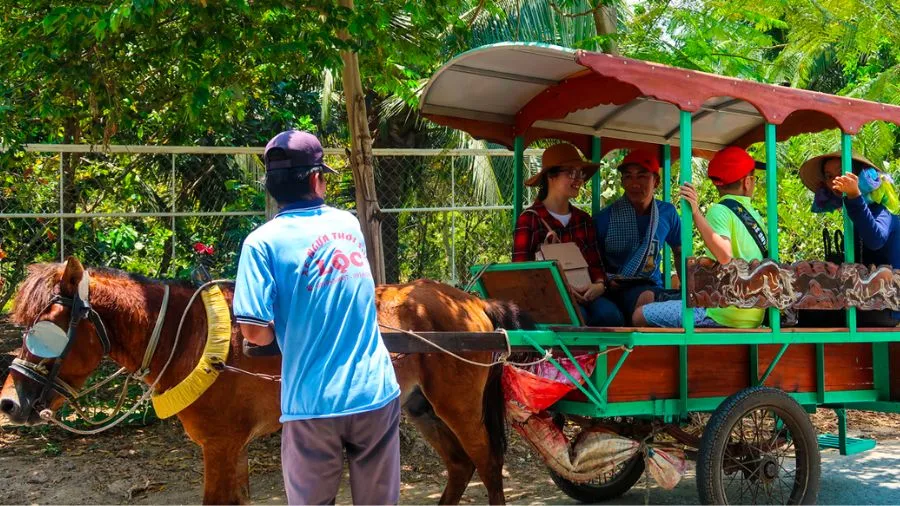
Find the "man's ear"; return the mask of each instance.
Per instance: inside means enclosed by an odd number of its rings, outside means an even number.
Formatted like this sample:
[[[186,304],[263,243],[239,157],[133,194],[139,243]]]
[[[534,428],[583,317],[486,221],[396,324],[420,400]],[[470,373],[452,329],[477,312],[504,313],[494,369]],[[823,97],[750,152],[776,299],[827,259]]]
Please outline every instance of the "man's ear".
[[[72,297],[75,293],[80,282],[84,274],[84,268],[78,259],[73,256],[68,256],[65,267],[59,284],[60,286],[60,294],[67,297]]]
[[[312,176],[314,184],[313,188],[316,195],[321,198],[324,198],[326,190],[326,182],[324,174],[321,172],[315,172]]]

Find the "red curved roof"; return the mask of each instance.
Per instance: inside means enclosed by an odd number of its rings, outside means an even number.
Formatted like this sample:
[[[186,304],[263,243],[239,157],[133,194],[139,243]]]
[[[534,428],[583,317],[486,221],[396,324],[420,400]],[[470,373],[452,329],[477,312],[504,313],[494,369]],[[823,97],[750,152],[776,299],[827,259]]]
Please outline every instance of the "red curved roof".
[[[571,142],[587,153],[592,136],[601,136],[603,153],[620,148],[668,144],[678,147],[680,110],[693,113],[693,144],[698,154],[706,155],[728,145],[746,146],[764,139],[765,122],[776,124],[779,141],[797,134],[839,128],[848,133],[857,133],[865,123],[878,120],[900,124],[900,107],[896,106],[737,79],[604,54],[538,44],[506,43],[479,48],[458,56],[438,70],[427,85],[421,100],[422,115],[437,123],[470,133],[474,137],[511,147],[517,134],[525,137],[526,145],[540,139],[555,138]]]

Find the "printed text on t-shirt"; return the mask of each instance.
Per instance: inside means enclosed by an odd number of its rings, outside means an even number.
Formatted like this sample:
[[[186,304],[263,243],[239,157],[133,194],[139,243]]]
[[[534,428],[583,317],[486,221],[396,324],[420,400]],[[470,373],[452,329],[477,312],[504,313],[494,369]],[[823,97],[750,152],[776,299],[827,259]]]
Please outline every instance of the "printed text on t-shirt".
[[[315,288],[329,286],[348,278],[362,278],[371,277],[371,273],[364,268],[367,264],[364,250],[360,241],[353,234],[337,232],[319,236],[307,251],[307,257],[302,274],[307,275],[314,273],[318,274],[318,279],[312,280],[307,286],[307,291],[311,291]],[[321,249],[329,244],[327,254],[330,258],[316,258]]]

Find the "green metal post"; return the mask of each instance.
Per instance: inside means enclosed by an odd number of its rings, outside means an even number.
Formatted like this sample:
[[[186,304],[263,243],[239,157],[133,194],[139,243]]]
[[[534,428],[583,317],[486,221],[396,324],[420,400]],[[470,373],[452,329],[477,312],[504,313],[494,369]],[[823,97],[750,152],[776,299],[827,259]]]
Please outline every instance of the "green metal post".
[[[594,389],[601,388],[606,384],[608,376],[608,358],[606,353],[602,353],[597,358],[594,370],[590,381],[594,384]],[[592,178],[591,188],[592,196],[592,216],[597,216],[602,206],[602,199],[601,176],[599,169]],[[591,144],[591,161],[599,164],[602,160],[601,137],[593,136]],[[605,389],[600,397],[603,407],[605,407],[608,396],[606,395]],[[605,352],[607,347],[601,347],[601,352]]]
[[[592,216],[597,216],[602,206],[601,177],[599,168],[595,173],[591,180],[592,208]],[[591,150],[591,159],[592,163],[600,163],[602,159],[601,150],[601,138],[596,136],[592,137]]]
[[[839,451],[840,455],[847,455],[847,433],[846,435],[847,428],[846,411],[842,407],[834,410],[838,420],[839,442]]]
[[[687,258],[693,254],[693,222],[690,205],[686,200],[681,199],[681,256],[680,260],[682,277],[681,284],[683,325],[686,336],[693,336],[694,326],[693,309],[687,307]],[[692,182],[692,116],[690,112],[680,111],[680,184]],[[687,413],[688,397],[688,347],[682,344],[679,348],[679,393],[681,408],[681,414]]]
[[[766,173],[766,191],[768,235],[769,256],[774,262],[779,262],[778,219],[777,181],[776,136],[776,125],[767,122],[765,129]],[[780,332],[780,311],[776,308],[769,308],[769,321],[772,332],[776,334]]]
[[[854,237],[853,224],[847,212],[846,205],[843,209],[845,258],[845,262],[852,263],[855,261],[854,254]],[[851,172],[852,164],[852,135],[842,132],[841,143],[842,174],[846,174]],[[850,330],[851,338],[856,334],[857,327],[856,314],[856,308],[850,307],[847,313],[847,323]]]
[[[775,367],[781,359],[787,350],[790,344],[789,343],[785,343],[773,359],[764,373],[758,380],[758,384],[764,384],[765,382],[774,370]]]
[[[690,112],[680,111],[680,184],[692,182],[692,116]],[[687,268],[687,258],[693,255],[693,219],[690,204],[682,198],[681,203],[681,240],[682,252],[680,261],[682,276],[686,278]],[[686,279],[681,281],[683,325],[686,334],[692,335],[694,328],[693,310],[689,311],[687,307],[687,286]]]
[[[512,227],[514,232],[516,223],[522,211],[524,188],[524,136],[516,136],[514,142],[514,182],[513,205]]]
[[[600,389],[601,397],[604,401],[608,399],[608,390],[612,382],[615,378],[625,361],[633,350],[631,347],[626,347],[616,364],[610,373],[606,381]]]
[[[662,152],[663,165],[662,169],[663,171],[661,183],[663,188],[663,202],[671,202],[671,145],[663,145]],[[671,249],[666,242],[663,245],[663,262],[664,268],[663,272],[665,288],[671,289]]]

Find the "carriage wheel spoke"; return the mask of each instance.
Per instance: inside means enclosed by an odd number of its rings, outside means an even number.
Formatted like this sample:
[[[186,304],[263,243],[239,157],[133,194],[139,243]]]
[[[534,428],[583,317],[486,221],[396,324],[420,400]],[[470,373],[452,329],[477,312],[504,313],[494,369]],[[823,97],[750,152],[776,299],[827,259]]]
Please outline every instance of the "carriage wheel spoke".
[[[790,429],[785,423],[779,427],[779,416],[774,410],[762,409],[755,409],[741,417],[732,430],[730,441],[724,449],[722,474],[729,470],[731,474],[724,482],[724,491],[728,502],[750,502],[757,503],[761,501],[785,504],[793,493],[796,474],[796,470],[788,471],[786,464],[789,459],[797,460],[795,441],[791,436]],[[778,467],[778,475],[768,478],[764,466],[773,464]],[[738,457],[732,452],[738,450]]]

